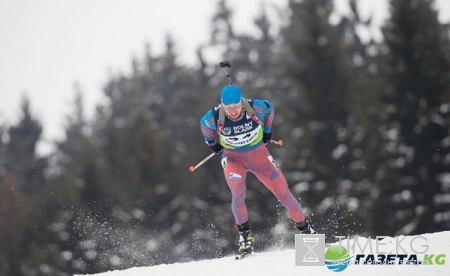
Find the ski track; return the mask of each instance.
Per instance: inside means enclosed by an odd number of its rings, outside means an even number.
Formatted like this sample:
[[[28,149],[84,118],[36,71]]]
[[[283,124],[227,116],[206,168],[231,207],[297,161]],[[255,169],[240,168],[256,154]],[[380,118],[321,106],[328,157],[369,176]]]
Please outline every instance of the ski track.
[[[131,268],[126,270],[101,273],[93,275],[100,276],[168,276],[181,275],[185,276],[218,275],[230,276],[235,275],[278,275],[282,276],[293,275],[297,276],[302,275],[306,276],[329,275],[336,273],[325,267],[313,267],[295,266],[295,250],[288,250],[269,252],[255,253],[242,260],[235,260],[235,255],[231,255],[223,258],[185,263],[165,264],[148,267]],[[445,265],[392,265],[388,266],[384,265],[351,265],[345,270],[336,275],[384,276],[393,275],[450,275],[450,231],[443,232],[413,236],[409,236],[400,244],[408,254],[413,254],[410,245],[411,240],[417,237],[426,237],[428,241],[418,238],[415,239],[413,246],[417,251],[424,249],[420,246],[428,244],[429,248],[427,254],[446,254]],[[379,251],[395,254],[396,246],[394,245],[396,238],[389,237],[383,240],[386,245],[381,245]],[[366,244],[367,238],[359,237],[358,241],[362,248]],[[361,253],[357,245],[355,248],[355,253],[351,250],[351,255]],[[347,247],[347,240],[342,240],[342,246]],[[372,240],[371,244],[375,252],[375,241]],[[424,254],[417,254],[420,261]],[[405,236],[399,236],[397,240],[401,240]],[[367,248],[364,254],[370,254]],[[350,246],[354,243],[352,239]]]

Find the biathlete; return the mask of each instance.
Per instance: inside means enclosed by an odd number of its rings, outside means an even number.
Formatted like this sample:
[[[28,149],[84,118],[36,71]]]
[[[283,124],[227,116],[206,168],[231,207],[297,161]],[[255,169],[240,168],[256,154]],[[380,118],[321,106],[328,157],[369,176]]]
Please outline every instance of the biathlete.
[[[224,170],[225,177],[232,194],[232,210],[236,223],[236,227],[239,232],[239,253],[251,253],[253,249],[254,239],[248,223],[248,211],[245,203],[246,191],[246,173],[251,172],[265,185],[288,210],[290,217],[294,220],[296,227],[301,234],[311,234],[316,232],[309,225],[308,220],[299,203],[289,189],[285,178],[265,146],[271,141],[271,127],[274,116],[274,108],[271,102],[266,100],[248,100],[243,98],[240,88],[234,85],[229,85],[224,87],[221,93],[221,104],[207,112],[200,122],[202,133],[208,146],[213,152],[222,156],[221,162]],[[214,137],[214,131],[218,132],[220,140],[216,141]]]

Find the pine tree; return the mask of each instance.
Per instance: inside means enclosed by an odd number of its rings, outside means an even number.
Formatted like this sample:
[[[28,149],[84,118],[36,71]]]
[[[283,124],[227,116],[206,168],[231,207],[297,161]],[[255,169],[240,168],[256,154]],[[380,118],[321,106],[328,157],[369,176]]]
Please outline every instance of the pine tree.
[[[29,195],[41,188],[45,182],[44,169],[47,165],[46,159],[44,158],[37,157],[36,152],[37,145],[41,138],[42,128],[40,122],[32,116],[31,111],[30,103],[28,99],[24,98],[21,105],[22,116],[18,124],[10,127],[8,132],[9,140],[5,147],[6,169],[20,184],[24,192]]]
[[[449,125],[444,116],[448,116],[447,103],[450,90],[450,61],[448,52],[449,38],[445,28],[438,21],[437,13],[434,7],[434,1],[406,0],[391,0],[390,5],[391,16],[383,30],[385,42],[386,62],[389,71],[387,76],[390,84],[383,92],[382,101],[385,107],[384,112],[387,121],[382,127],[384,141],[381,150],[383,161],[380,168],[384,175],[381,181],[382,189],[378,202],[380,209],[377,214],[378,222],[377,233],[393,234],[397,233],[408,234],[432,232],[448,229],[450,219],[448,211],[450,203],[447,199],[449,192],[444,179],[449,169],[449,162],[445,159],[449,151],[448,145],[442,142],[449,136]]]
[[[361,17],[357,0],[349,1],[351,13],[343,17],[336,27],[341,37],[345,38],[345,43],[348,49],[351,60],[347,61],[351,66],[351,76],[346,100],[349,113],[347,121],[348,153],[349,157],[347,166],[349,178],[341,183],[341,199],[347,206],[353,218],[351,229],[360,234],[372,235],[371,231],[376,222],[373,218],[373,211],[379,208],[377,198],[381,189],[378,184],[376,175],[380,175],[379,166],[378,145],[382,139],[378,129],[381,122],[380,112],[382,108],[380,97],[382,89],[387,85],[384,76],[385,67],[380,58],[380,45],[371,38],[367,41],[363,41],[359,31],[364,30],[368,33],[371,26],[371,16],[366,19]]]
[[[47,157],[37,157],[36,148],[41,139],[42,129],[41,125],[31,112],[31,105],[28,99],[24,98],[21,105],[22,116],[17,124],[1,131],[2,141],[0,145],[0,226],[2,230],[0,250],[0,272],[4,272],[8,275],[21,275],[24,270],[33,271],[45,260],[46,254],[35,255],[37,251],[47,248],[46,243],[41,242],[47,238],[48,232],[40,222],[42,200],[42,190],[46,188],[47,181],[43,171],[47,168]]]
[[[348,101],[351,87],[350,82],[351,65],[348,49],[337,28],[329,23],[330,16],[333,11],[333,2],[328,0],[307,0],[300,2],[290,1],[290,8],[292,12],[290,25],[284,32],[290,48],[290,54],[287,61],[289,65],[289,73],[295,82],[298,98],[285,107],[285,111],[288,116],[284,119],[290,123],[295,131],[291,135],[296,138],[292,142],[289,159],[292,165],[292,170],[297,170],[297,179],[301,184],[298,189],[306,192],[302,203],[308,207],[308,213],[321,216],[316,220],[316,225],[327,226],[323,231],[333,232],[338,229],[341,234],[348,228],[347,219],[344,215],[346,211],[346,197],[341,197],[347,188],[344,181],[349,177],[348,168],[351,158],[348,152],[349,148],[350,129],[347,125],[350,113]]]

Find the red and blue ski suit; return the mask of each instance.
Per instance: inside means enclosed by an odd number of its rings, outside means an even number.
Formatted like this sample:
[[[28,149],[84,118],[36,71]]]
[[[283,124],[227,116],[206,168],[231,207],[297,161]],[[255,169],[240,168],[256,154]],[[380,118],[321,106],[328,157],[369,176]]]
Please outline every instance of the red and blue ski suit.
[[[297,223],[305,221],[305,216],[299,203],[289,190],[287,182],[284,176],[265,146],[262,142],[263,132],[267,133],[271,132],[271,127],[274,116],[274,109],[270,101],[262,100],[247,100],[255,113],[263,122],[263,127],[247,114],[237,121],[233,121],[226,117],[222,131],[219,135],[221,144],[224,148],[221,161],[227,182],[232,194],[232,211],[237,225],[242,225],[248,221],[248,211],[245,203],[246,191],[246,186],[245,181],[247,172],[253,173],[277,198],[287,209],[292,219]],[[202,133],[207,143],[212,146],[217,142],[214,137],[213,131],[217,129],[220,107],[218,106],[207,112],[200,122]]]

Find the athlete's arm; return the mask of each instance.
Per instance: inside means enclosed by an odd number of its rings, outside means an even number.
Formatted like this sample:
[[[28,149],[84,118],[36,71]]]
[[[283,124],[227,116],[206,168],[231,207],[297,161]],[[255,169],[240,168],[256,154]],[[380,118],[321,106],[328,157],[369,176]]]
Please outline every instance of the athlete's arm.
[[[216,128],[216,125],[212,110],[209,110],[205,115],[200,121],[201,130],[203,135],[206,142],[209,146],[214,146],[216,143],[213,130],[217,129]]]
[[[254,100],[254,102],[253,107],[254,111],[259,118],[263,120],[264,124],[263,125],[263,129],[264,133],[269,133],[271,132],[271,128],[274,116],[274,108],[271,102],[266,100]]]

